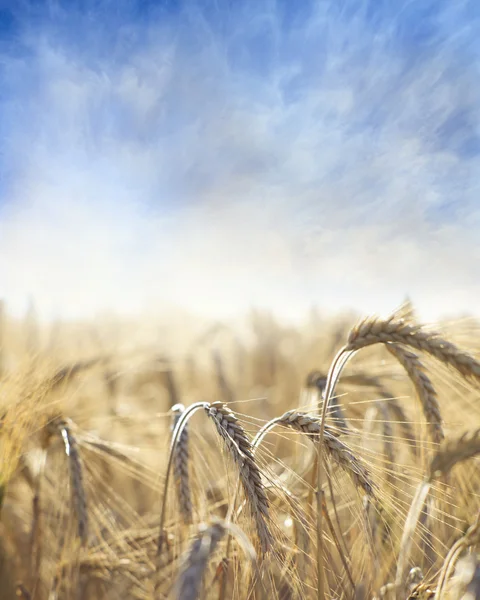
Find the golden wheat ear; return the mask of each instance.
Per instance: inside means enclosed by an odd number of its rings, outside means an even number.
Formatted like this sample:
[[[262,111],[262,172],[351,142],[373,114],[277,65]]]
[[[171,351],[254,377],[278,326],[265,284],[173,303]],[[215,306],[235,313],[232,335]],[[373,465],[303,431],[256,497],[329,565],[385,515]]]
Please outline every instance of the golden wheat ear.
[[[387,344],[386,348],[397,360],[402,365],[412,382],[414,386],[424,414],[426,419],[431,438],[436,444],[440,444],[444,440],[443,422],[435,388],[427,374],[424,366],[417,355],[396,344]]]
[[[360,458],[343,442],[339,439],[337,434],[329,426],[325,426],[324,437],[324,446],[329,455],[351,478],[355,486],[364,490],[368,495],[373,497],[375,487],[368,471],[363,464]],[[291,410],[265,424],[255,437],[253,444],[255,449],[259,445],[265,436],[274,426],[278,425],[296,430],[305,434],[315,443],[317,443],[320,435],[321,423],[320,417],[295,410]]]
[[[192,524],[192,512],[193,514],[190,483],[189,470],[190,455],[189,452],[189,441],[188,426],[186,425],[180,435],[174,453],[173,472],[179,504],[180,512],[185,523]],[[184,406],[180,404],[176,404],[171,409],[174,415],[172,430],[173,432],[181,416],[185,410]]]
[[[267,552],[273,544],[273,538],[269,526],[269,504],[264,487],[260,470],[255,460],[252,445],[245,431],[232,411],[221,402],[215,402],[205,408],[209,417],[214,421],[216,428],[239,471],[239,475],[249,508],[256,525],[258,535],[263,552]]]
[[[456,464],[480,454],[480,428],[471,432],[465,432],[460,437],[450,440],[446,440],[434,456],[431,462],[430,467],[429,476],[431,480],[439,477],[443,475],[447,475]]]
[[[401,320],[397,321],[392,319],[385,320],[373,317],[365,319],[352,329],[348,337],[344,352],[352,352],[368,346],[380,343],[386,344],[390,343],[397,344],[413,348],[430,355],[446,365],[454,369],[467,379],[480,384],[480,363],[471,355],[444,339],[436,332],[425,331],[421,325],[415,325]]]
[[[72,431],[72,422],[68,419],[58,416],[51,421],[48,425],[48,430],[51,435],[56,433],[62,439],[69,466],[71,491],[72,503],[77,520],[77,530],[79,538],[84,546],[88,544],[89,520],[88,509],[83,476],[83,466],[76,438]]]

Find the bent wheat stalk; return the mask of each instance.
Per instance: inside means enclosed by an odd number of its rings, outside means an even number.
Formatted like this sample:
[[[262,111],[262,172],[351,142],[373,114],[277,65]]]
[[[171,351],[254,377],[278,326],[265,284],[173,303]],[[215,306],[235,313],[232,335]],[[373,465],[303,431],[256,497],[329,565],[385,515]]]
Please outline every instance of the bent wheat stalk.
[[[161,563],[161,555],[164,543],[164,528],[167,504],[168,486],[177,444],[183,430],[189,418],[198,410],[203,408],[214,422],[217,430],[224,441],[238,467],[240,479],[244,488],[249,507],[257,526],[257,531],[263,551],[268,551],[273,541],[267,522],[269,516],[267,499],[263,487],[260,471],[254,459],[251,448],[251,444],[246,433],[231,410],[220,402],[210,404],[206,402],[198,402],[187,408],[180,416],[173,432],[171,441],[160,514],[160,523],[157,547],[157,559],[154,588],[154,592],[158,596],[159,586],[159,574]]]
[[[159,535],[157,545],[157,551],[156,568],[154,590],[156,595],[158,591],[159,572],[161,564],[161,555],[165,539],[164,532],[164,527],[166,515],[168,488],[171,470],[175,455],[176,445],[179,438],[189,418],[198,410],[210,406],[205,402],[199,402],[190,406],[183,412],[178,420],[173,432],[170,445],[169,456],[165,478],[163,495],[160,513]]]
[[[475,522],[468,529],[464,536],[463,536],[453,544],[445,560],[440,573],[435,594],[434,600],[440,600],[444,586],[448,580],[455,565],[455,562],[461,551],[477,544],[480,542],[480,512]]]
[[[332,397],[331,403],[330,416],[340,430],[347,432],[349,432],[350,428],[347,422],[342,406],[336,397]],[[323,397],[327,380],[327,378],[321,373],[317,371],[313,371],[307,376],[306,383],[306,387],[315,389],[321,397]]]
[[[410,556],[415,530],[431,486],[431,482],[427,480],[421,483],[417,489],[416,493],[409,510],[403,532],[401,541],[395,581],[395,586],[396,592],[399,597],[403,597],[404,588],[408,567],[408,561]]]
[[[101,357],[97,357],[83,361],[79,361],[73,364],[62,367],[51,377],[43,382],[44,384],[50,391],[58,388],[62,383],[70,383],[76,375],[100,363],[105,358]]]
[[[346,352],[342,348],[336,355],[329,370],[325,387],[322,411],[321,415],[319,437],[317,449],[316,464],[314,470],[316,474],[317,492],[319,492],[322,488],[324,472],[324,463],[322,456],[326,418],[330,401],[334,395],[335,387],[342,369],[354,352]],[[317,599],[322,600],[325,596],[325,578],[323,561],[324,557],[323,530],[323,515],[321,498],[321,494],[317,493],[316,504],[317,516]]]

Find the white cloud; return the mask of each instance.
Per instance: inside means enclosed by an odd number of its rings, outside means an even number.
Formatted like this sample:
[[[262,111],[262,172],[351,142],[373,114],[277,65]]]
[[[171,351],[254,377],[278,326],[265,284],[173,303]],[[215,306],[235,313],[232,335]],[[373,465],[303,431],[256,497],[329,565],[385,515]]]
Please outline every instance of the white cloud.
[[[460,69],[459,36],[468,47],[470,30],[450,33],[431,54],[395,49],[395,34],[387,29],[375,37],[364,19],[356,16],[347,26],[339,15],[321,14],[321,2],[316,13],[286,30],[277,13],[267,10],[255,19],[246,11],[225,25],[225,34],[192,9],[178,21],[173,17],[142,25],[134,21],[117,33],[115,44],[101,41],[106,22],[90,20],[88,34],[83,21],[66,37],[48,28],[24,34],[29,55],[3,55],[2,62],[8,96],[1,106],[10,126],[1,151],[12,174],[0,219],[0,292],[15,309],[32,293],[44,313],[89,314],[107,307],[132,313],[152,305],[178,304],[204,314],[220,316],[237,312],[257,303],[289,316],[297,315],[313,303],[330,308],[351,306],[364,310],[389,310],[409,293],[429,319],[451,310],[479,310],[479,155],[462,149],[480,134],[478,104],[480,88],[466,56]],[[86,35],[85,44],[71,44],[71,37]]]

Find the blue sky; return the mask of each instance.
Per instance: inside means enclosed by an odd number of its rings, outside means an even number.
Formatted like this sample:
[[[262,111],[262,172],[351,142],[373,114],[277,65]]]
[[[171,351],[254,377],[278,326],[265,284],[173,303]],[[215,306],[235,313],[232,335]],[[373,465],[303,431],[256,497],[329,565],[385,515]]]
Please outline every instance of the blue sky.
[[[414,0],[238,1],[132,2],[95,0],[88,2],[0,1],[0,292],[15,311],[32,294],[44,314],[87,315],[108,307],[130,313],[154,306],[182,305],[206,315],[236,314],[254,303],[290,317],[301,315],[313,303],[331,310],[352,305],[363,311],[389,311],[409,293],[428,319],[453,311],[478,310],[480,285],[480,4],[475,1]]]

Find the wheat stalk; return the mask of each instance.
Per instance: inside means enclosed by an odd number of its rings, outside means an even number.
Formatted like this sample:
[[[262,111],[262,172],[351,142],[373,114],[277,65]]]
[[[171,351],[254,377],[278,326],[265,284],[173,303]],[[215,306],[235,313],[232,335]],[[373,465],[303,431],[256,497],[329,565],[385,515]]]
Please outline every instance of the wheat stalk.
[[[172,466],[174,461],[176,446],[183,430],[186,425],[189,418],[197,411],[202,408],[207,409],[210,405],[205,402],[199,402],[193,404],[181,413],[172,434],[170,445],[169,455],[164,484],[163,494],[161,504],[159,529],[159,533],[157,545],[157,550],[155,576],[154,587],[154,593],[157,594],[159,586],[159,577],[161,566],[162,556],[162,552],[166,537],[164,530],[167,508],[168,488]]]
[[[471,553],[461,558],[456,565],[454,577],[454,584],[451,591],[452,597],[464,600],[472,600],[480,598],[480,558],[477,554]]]
[[[449,551],[441,570],[438,579],[437,587],[435,593],[434,600],[440,600],[444,586],[452,571],[456,560],[462,550],[477,545],[480,541],[480,513],[475,522],[471,525],[463,536],[455,542]]]
[[[337,397],[333,397],[329,408],[330,416],[338,428],[347,432],[350,430],[342,407]],[[311,371],[307,377],[306,382],[306,388],[313,388],[318,391],[321,397],[323,397],[327,380],[327,377],[322,373],[318,371]]]
[[[239,470],[239,475],[252,516],[256,524],[258,536],[264,553],[273,545],[273,539],[267,521],[269,517],[269,505],[262,481],[260,470],[255,460],[252,445],[245,431],[234,414],[227,406],[220,402],[216,402],[206,406],[206,411],[209,417],[213,419],[217,429]]]
[[[377,343],[390,344],[398,344],[418,349],[431,355],[443,363],[455,369],[466,378],[480,383],[480,363],[473,357],[467,353],[460,350],[453,344],[443,339],[439,334],[423,330],[421,326],[408,323],[402,320],[396,320],[393,316],[386,320],[370,317],[362,321],[350,331],[346,344],[336,355],[330,367],[328,374],[322,411],[319,454],[322,450],[321,445],[327,410],[342,370],[353,354],[360,349]],[[418,489],[417,496],[412,504],[402,540],[402,546],[397,567],[396,582],[397,590],[403,586],[405,570],[411,547],[411,542],[407,537],[412,534],[418,520],[423,503],[420,504],[421,495],[428,495],[428,483]],[[323,546],[321,513],[318,509],[317,528],[317,544],[320,549],[318,553],[320,557]],[[319,460],[317,466],[317,488],[320,489],[323,473],[323,462]],[[425,379],[419,377],[419,373],[416,369],[417,382],[425,386]],[[323,568],[319,557],[318,562],[319,582],[321,577]],[[428,409],[433,409],[429,404]]]
[[[272,544],[273,540],[266,521],[268,517],[268,503],[261,479],[260,471],[253,458],[252,447],[247,435],[237,420],[233,412],[220,402],[211,404],[204,402],[199,402],[190,406],[180,414],[171,439],[169,456],[165,478],[160,515],[159,535],[157,545],[156,567],[155,571],[154,590],[155,595],[159,593],[162,551],[166,538],[164,528],[167,509],[168,485],[178,440],[189,418],[198,410],[203,408],[214,422],[218,432],[224,441],[239,469],[240,477],[252,515],[256,522],[258,534],[263,551],[266,552]]]
[[[413,540],[413,535],[433,481],[439,477],[447,475],[456,464],[480,454],[480,429],[472,432],[467,432],[458,438],[445,441],[442,446],[436,453],[431,461],[427,477],[418,487],[407,517],[402,537],[400,553],[397,565],[396,579],[395,584],[399,591],[403,588],[407,566]],[[469,539],[474,540],[480,530],[478,521],[471,529]],[[440,582],[440,589],[443,582]]]
[[[340,370],[343,358],[340,351],[334,360],[328,377],[321,418],[313,418],[315,423],[307,419],[303,419],[305,426],[313,428],[309,435],[318,435],[316,463],[316,482],[318,491],[322,490],[322,485],[324,461],[322,459],[322,451],[325,439],[331,440],[324,444],[331,451],[333,446],[337,458],[345,469],[352,464],[348,460],[354,456],[347,447],[337,440],[338,444],[334,443],[326,431],[325,419],[329,400],[334,390],[336,379],[337,360],[340,360]],[[321,494],[317,492],[317,600],[323,600],[325,593],[325,577],[323,564],[324,558],[323,531],[323,516]],[[300,414],[305,418],[305,413],[298,413],[298,411],[290,411],[282,416],[267,423],[256,435],[252,445],[256,448],[268,431],[281,421],[287,421],[290,417],[293,423],[296,422],[295,413]],[[363,466],[359,470],[353,469],[348,471],[353,474],[354,483],[359,483],[367,493],[373,494],[373,488],[364,477]],[[332,435],[332,439],[337,439]]]
[[[397,563],[395,582],[395,587],[398,593],[404,592],[407,568],[413,541],[414,533],[430,489],[430,483],[427,481],[422,481],[417,489],[408,513],[405,524],[400,545],[400,551]]]

